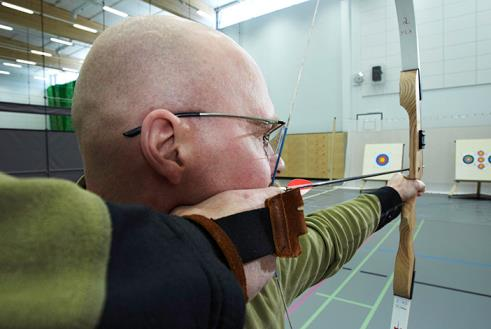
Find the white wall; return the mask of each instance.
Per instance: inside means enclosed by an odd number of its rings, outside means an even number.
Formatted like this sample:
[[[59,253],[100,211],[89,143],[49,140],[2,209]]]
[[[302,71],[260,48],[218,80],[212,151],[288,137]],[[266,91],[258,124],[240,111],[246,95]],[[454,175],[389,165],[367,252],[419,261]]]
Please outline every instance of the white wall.
[[[233,38],[252,55],[262,70],[268,83],[270,94],[279,117],[286,119],[288,114],[296,80],[301,61],[303,59],[307,36],[315,4],[315,0],[304,3],[245,22],[225,29],[224,32]],[[309,132],[330,131],[333,117],[342,118],[342,110],[341,39],[338,31],[341,24],[340,11],[340,2],[336,0],[323,0],[320,4],[317,23],[313,32],[311,44],[307,54],[305,67],[296,102],[296,107],[293,117],[290,132]]]
[[[400,55],[394,0],[322,0],[317,24],[314,31],[311,48],[306,58],[306,66],[297,101],[291,132],[309,132],[328,131],[333,116],[338,117],[338,128],[348,132],[348,149],[346,161],[346,176],[361,175],[363,147],[366,143],[407,142],[408,117],[399,104],[397,89]],[[423,128],[427,131],[427,147],[425,151],[425,181],[432,192],[448,192],[454,180],[454,140],[461,138],[491,138],[491,84],[487,51],[491,49],[491,18],[491,0],[415,0],[417,25],[420,30],[423,96],[422,113]],[[272,98],[280,117],[286,116],[315,3],[314,0],[228,28],[224,30],[254,57],[266,76]],[[365,123],[354,120],[357,113],[382,112],[385,120],[374,123],[375,131],[359,130]],[[382,65],[385,73],[383,83],[371,83],[371,65]],[[360,87],[351,82],[352,73],[364,71],[366,80]],[[475,191],[475,185],[462,184],[462,191]],[[487,183],[482,192],[489,193]],[[435,52],[442,55],[435,59]]]
[[[491,109],[489,102],[491,91],[491,71],[487,69],[491,62],[485,60],[491,53],[491,20],[485,21],[485,17],[491,17],[491,0],[415,0],[416,18],[420,44],[421,75],[423,91],[422,123],[427,135],[427,146],[424,153],[425,173],[424,179],[430,191],[446,193],[450,190],[454,177],[455,139],[468,138],[491,138]],[[363,158],[359,151],[365,143],[390,142],[403,139],[407,142],[407,116],[399,105],[397,90],[400,53],[397,30],[394,0],[351,0],[352,72],[363,71],[367,80],[360,86],[351,86],[351,106],[343,109],[346,129],[350,131],[348,135],[350,152],[346,175],[358,174],[358,164]],[[383,129],[374,133],[366,132],[356,133],[356,122],[351,120],[356,114],[364,112],[382,112],[384,116]],[[371,82],[371,69],[375,64],[384,67],[384,80],[381,84]],[[460,192],[475,192],[475,184],[462,184]],[[491,192],[491,184],[485,184],[483,191]]]
[[[36,80],[25,74],[16,73],[13,68],[8,70],[8,71],[12,72],[11,75],[0,75],[0,102],[9,102],[27,104],[44,105],[44,85],[42,80]]]

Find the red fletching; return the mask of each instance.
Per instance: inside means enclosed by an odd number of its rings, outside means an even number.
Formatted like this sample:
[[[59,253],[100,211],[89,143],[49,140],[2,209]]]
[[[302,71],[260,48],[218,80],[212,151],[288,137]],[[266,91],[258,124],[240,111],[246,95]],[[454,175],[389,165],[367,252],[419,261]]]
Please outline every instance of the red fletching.
[[[291,189],[299,187],[300,188],[300,192],[302,196],[309,192],[312,188],[312,186],[303,188],[300,187],[304,185],[308,185],[312,184],[312,182],[308,180],[304,179],[294,179],[288,183],[287,186],[287,187]]]

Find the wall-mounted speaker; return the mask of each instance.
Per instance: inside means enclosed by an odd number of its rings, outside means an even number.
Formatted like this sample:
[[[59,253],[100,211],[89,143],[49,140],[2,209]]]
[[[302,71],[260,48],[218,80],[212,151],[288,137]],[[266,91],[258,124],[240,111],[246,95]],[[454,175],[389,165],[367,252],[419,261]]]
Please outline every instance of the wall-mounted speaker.
[[[377,82],[383,81],[382,80],[382,76],[383,72],[382,71],[382,67],[380,66],[373,66],[372,69],[372,81]]]

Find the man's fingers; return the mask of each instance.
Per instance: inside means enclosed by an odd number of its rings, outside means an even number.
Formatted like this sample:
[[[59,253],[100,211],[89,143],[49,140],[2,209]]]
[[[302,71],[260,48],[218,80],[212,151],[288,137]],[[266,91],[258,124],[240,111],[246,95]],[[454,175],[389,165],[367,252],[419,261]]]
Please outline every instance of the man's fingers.
[[[416,189],[418,193],[418,195],[419,195],[425,192],[426,187],[424,183],[420,180],[415,180],[416,188]]]

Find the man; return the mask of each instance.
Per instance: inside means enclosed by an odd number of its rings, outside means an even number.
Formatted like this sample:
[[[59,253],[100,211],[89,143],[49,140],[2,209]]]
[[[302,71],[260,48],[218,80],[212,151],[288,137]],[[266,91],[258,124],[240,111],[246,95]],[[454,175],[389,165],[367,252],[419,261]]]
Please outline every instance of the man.
[[[125,203],[142,203],[162,212],[169,212],[177,207],[197,203],[217,193],[229,190],[267,187],[270,183],[277,155],[268,143],[269,133],[280,128],[261,72],[250,56],[227,36],[181,18],[157,17],[129,18],[119,25],[108,29],[97,39],[86,59],[77,82],[73,106],[73,118],[84,162],[87,188],[110,200]],[[302,238],[302,256],[296,259],[276,259],[272,254],[245,265],[247,278],[249,302],[247,306],[246,328],[283,328],[283,310],[279,291],[271,280],[276,267],[288,303],[310,286],[334,273],[351,258],[364,239],[395,217],[401,202],[423,191],[425,186],[420,182],[408,182],[400,177],[390,183],[395,189],[386,187],[374,195],[365,195],[345,204],[306,217],[309,233]],[[177,214],[192,214],[184,208],[178,208]]]

